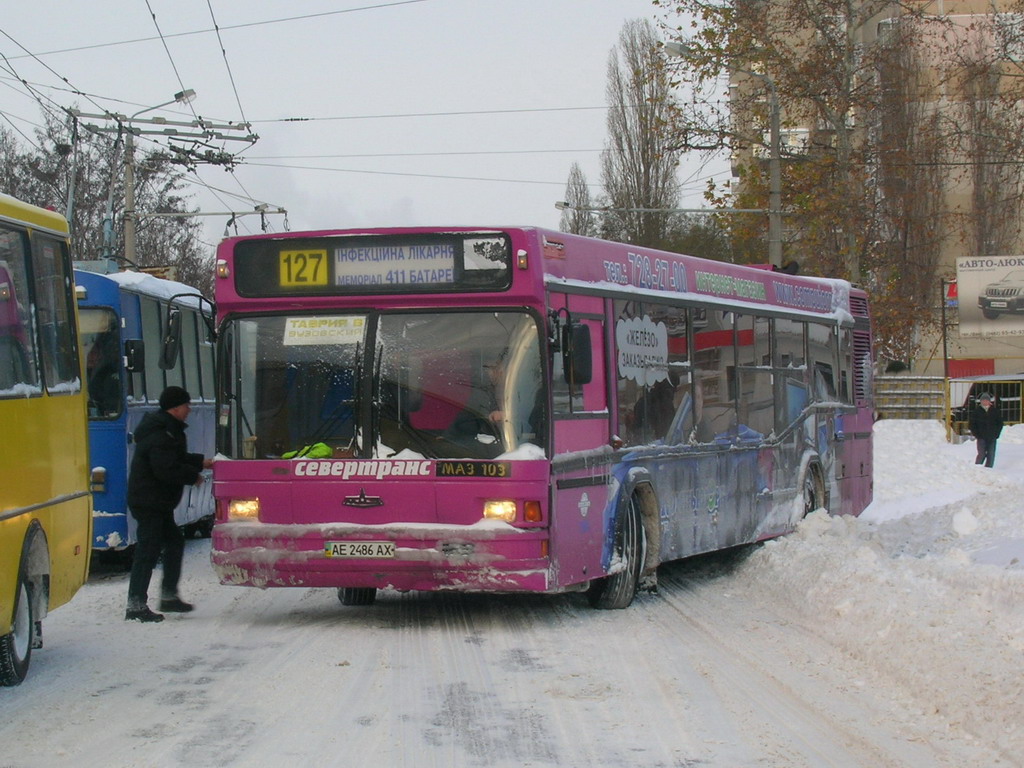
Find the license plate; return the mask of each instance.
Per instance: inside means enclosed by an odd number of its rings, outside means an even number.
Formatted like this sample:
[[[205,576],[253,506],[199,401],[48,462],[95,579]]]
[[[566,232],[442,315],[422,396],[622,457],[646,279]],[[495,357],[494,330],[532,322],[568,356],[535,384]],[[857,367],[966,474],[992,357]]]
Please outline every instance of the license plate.
[[[344,558],[394,558],[396,554],[395,549],[395,544],[391,542],[361,541],[334,541],[325,543],[325,553],[327,557]]]
[[[994,308],[1007,308],[1007,302],[1003,301],[991,301],[990,306]]]

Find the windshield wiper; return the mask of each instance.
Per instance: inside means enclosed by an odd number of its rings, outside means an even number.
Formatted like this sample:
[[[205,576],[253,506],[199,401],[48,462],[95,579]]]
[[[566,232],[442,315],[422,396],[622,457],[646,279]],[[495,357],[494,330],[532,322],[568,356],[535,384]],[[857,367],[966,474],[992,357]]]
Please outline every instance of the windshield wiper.
[[[385,383],[381,372],[383,353],[383,345],[379,345],[376,356],[374,375],[372,434],[380,438],[383,420],[393,423],[401,435],[408,439],[408,445],[401,448],[408,448],[429,458],[437,458],[436,449],[431,446],[431,437],[421,432],[404,418],[401,398],[402,386],[399,382],[387,381],[388,391],[385,395]]]

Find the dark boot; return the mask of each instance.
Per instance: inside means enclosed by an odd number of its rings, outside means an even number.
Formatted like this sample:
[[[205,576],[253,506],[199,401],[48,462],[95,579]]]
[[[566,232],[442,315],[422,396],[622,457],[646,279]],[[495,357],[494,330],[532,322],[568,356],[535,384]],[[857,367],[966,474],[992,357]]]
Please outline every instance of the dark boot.
[[[141,608],[130,609],[126,609],[125,620],[137,620],[141,622],[160,622],[164,620],[164,615],[151,611],[146,605]]]
[[[163,598],[160,603],[160,610],[165,612],[184,613],[190,612],[195,608],[192,604],[185,602],[178,597],[171,598]]]

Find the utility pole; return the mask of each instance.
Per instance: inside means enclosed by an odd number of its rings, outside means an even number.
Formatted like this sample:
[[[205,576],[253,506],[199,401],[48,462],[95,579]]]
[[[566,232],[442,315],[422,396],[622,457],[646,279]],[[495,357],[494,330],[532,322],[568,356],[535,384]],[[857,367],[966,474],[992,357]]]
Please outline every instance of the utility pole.
[[[769,240],[769,261],[772,266],[778,268],[782,266],[781,171],[781,128],[780,105],[774,82],[771,78],[766,75],[751,73],[763,79],[768,87],[770,97],[769,114],[769,202],[768,206]]]
[[[252,133],[250,123],[215,123],[201,118],[191,121],[175,121],[160,117],[139,118],[144,113],[177,103],[188,104],[197,96],[193,89],[187,89],[176,94],[172,100],[150,107],[145,108],[129,116],[118,113],[93,114],[72,110],[75,117],[103,120],[105,124],[89,126],[94,130],[105,132],[122,132],[124,136],[124,260],[130,265],[136,266],[136,229],[139,215],[135,209],[135,182],[134,137],[144,135],[158,135],[173,140],[200,142],[223,140],[243,141],[253,144],[259,137]],[[204,155],[194,155],[201,162]]]
[[[136,230],[134,176],[134,137],[130,125],[125,136],[124,183],[124,212],[123,216],[124,228],[124,259],[128,264],[133,266],[137,264],[135,251],[136,239]]]

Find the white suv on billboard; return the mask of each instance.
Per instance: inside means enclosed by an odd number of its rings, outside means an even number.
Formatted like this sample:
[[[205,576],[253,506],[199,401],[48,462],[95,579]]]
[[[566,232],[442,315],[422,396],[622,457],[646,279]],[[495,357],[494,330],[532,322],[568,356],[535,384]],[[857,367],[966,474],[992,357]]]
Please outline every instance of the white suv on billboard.
[[[978,304],[985,319],[994,319],[1003,314],[1009,314],[1024,313],[1024,270],[1015,270],[1008,273],[998,281],[987,285],[982,293],[978,298]]]

